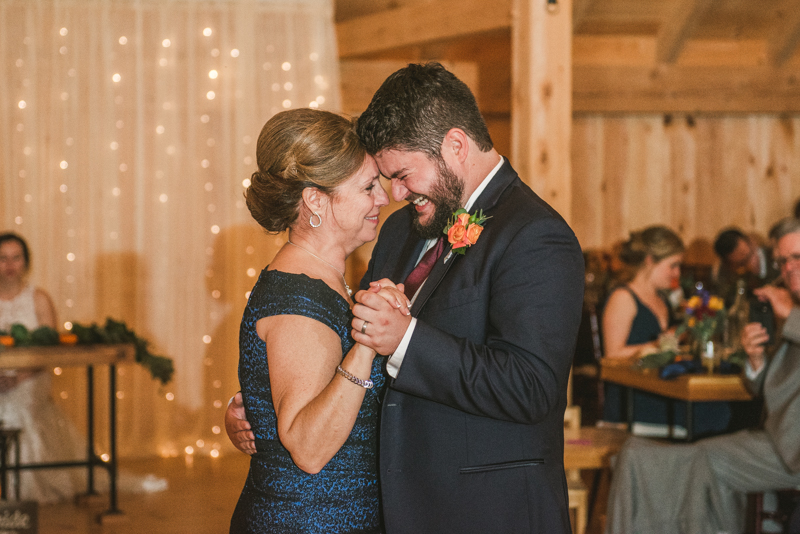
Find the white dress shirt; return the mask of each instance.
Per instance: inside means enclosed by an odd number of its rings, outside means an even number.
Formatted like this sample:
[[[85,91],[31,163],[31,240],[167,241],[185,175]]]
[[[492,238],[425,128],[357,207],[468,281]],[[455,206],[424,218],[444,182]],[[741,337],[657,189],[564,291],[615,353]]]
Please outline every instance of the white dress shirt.
[[[408,347],[416,325],[417,319],[413,317],[400,343],[395,351],[389,358],[387,362],[387,371],[390,376],[396,378]],[[468,212],[471,209],[476,200],[485,189],[491,180],[499,170],[505,159],[501,156],[499,162],[482,181],[470,197],[465,207]],[[422,257],[436,242],[438,238],[428,239],[416,263],[419,263]],[[411,300],[412,306],[419,292],[424,285],[424,280]],[[452,255],[451,251],[442,261],[446,263]]]

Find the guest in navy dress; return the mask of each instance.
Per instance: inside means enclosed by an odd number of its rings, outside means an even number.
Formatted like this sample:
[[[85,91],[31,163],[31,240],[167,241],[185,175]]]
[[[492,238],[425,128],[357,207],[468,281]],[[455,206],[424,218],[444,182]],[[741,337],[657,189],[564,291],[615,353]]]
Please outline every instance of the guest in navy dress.
[[[633,278],[610,294],[603,313],[602,327],[605,358],[634,358],[659,349],[659,336],[675,327],[671,306],[664,293],[677,286],[684,249],[683,241],[674,232],[664,226],[653,226],[632,234],[620,249],[620,259],[633,268]],[[669,435],[668,421],[670,402],[664,397],[642,392],[635,392],[632,433],[640,435],[662,437]],[[730,420],[730,409],[727,403],[697,403],[693,409],[695,435],[718,433],[726,429]],[[627,420],[622,387],[606,383],[603,416],[606,421],[618,422]],[[676,436],[686,435],[685,420],[686,408],[684,402],[676,401],[672,405],[672,415]]]
[[[381,531],[377,475],[377,418],[383,379],[381,364],[374,351],[351,340],[351,296],[344,275],[346,257],[357,247],[376,238],[380,208],[389,203],[375,161],[360,144],[351,120],[329,112],[304,108],[278,113],[266,123],[259,137],[257,149],[258,171],[254,173],[246,193],[246,203],[254,219],[269,232],[288,231],[289,240],[262,272],[251,293],[241,322],[239,376],[243,401],[255,438],[255,450],[245,484],[231,521],[230,533],[377,533]],[[396,306],[406,308],[405,299]],[[366,330],[369,323],[356,327]]]

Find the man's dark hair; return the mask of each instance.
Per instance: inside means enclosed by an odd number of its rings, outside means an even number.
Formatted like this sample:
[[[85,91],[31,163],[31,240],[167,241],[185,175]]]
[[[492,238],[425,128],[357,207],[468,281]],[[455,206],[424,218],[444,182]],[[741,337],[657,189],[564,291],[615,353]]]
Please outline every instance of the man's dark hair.
[[[462,129],[484,152],[492,150],[493,144],[484,120],[480,113],[475,98],[467,86],[439,63],[432,62],[424,64],[411,64],[388,77],[374,95],[367,109],[357,120],[357,133],[369,153],[374,154],[386,149],[423,152],[432,158],[439,158],[443,139],[447,132],[454,127]]]
[[[724,260],[734,251],[740,239],[745,240],[747,239],[744,233],[736,228],[730,228],[721,232],[716,239],[713,246],[717,256]]]
[[[21,246],[26,270],[30,268],[30,254],[28,246],[25,240],[17,234],[10,232],[0,234],[0,245],[6,242],[17,242]]]

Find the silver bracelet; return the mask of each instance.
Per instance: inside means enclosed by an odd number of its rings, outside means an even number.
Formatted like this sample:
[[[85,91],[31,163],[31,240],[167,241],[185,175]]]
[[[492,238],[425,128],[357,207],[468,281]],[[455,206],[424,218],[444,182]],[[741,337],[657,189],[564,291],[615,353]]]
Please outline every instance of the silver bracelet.
[[[368,379],[364,380],[357,377],[347,371],[343,369],[341,365],[338,365],[336,371],[339,374],[351,382],[366,389],[372,389],[374,385],[372,380]]]

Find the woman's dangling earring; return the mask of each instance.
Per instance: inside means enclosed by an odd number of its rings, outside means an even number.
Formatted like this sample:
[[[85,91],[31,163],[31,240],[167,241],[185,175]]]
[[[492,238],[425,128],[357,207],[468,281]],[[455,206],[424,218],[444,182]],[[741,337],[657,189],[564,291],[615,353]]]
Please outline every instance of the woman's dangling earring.
[[[317,228],[322,225],[322,221],[321,217],[317,212],[313,212],[310,218],[309,222],[312,228]],[[314,224],[313,220],[315,216],[316,216],[318,220],[318,224]]]

